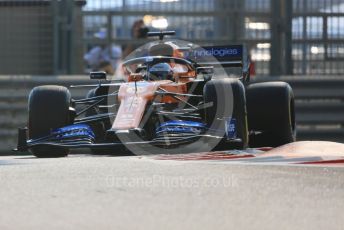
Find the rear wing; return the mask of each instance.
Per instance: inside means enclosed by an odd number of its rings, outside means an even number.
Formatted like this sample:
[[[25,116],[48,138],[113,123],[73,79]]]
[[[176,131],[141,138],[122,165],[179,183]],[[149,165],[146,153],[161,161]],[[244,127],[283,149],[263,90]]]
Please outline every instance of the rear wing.
[[[225,45],[223,46],[213,46],[201,47],[194,49],[188,51],[185,57],[194,60],[198,64],[202,66],[215,66],[220,65],[225,68],[226,67],[242,67],[243,73],[248,75],[250,63],[246,47],[243,45]]]

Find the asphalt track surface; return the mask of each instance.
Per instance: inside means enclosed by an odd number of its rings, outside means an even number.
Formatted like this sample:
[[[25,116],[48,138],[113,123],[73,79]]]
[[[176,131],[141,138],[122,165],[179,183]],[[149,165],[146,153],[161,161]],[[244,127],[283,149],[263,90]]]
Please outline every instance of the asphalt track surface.
[[[276,162],[268,162],[263,163],[214,159],[199,160],[184,158],[178,160],[162,156],[121,157],[95,156],[85,154],[56,159],[38,159],[31,157],[12,156],[0,157],[0,229],[129,229],[281,229],[344,229],[344,168],[341,164],[327,165],[305,165]]]

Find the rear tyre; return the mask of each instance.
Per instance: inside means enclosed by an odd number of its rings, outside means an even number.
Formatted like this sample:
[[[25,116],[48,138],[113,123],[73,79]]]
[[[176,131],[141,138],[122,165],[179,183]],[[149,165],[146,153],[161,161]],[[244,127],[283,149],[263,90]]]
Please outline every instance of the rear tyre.
[[[217,80],[212,80],[206,83],[203,94],[205,103],[211,103],[214,105],[205,109],[205,120],[211,130],[225,130],[225,119],[230,117],[236,119],[236,130],[237,138],[241,139],[241,143],[227,142],[224,131],[223,134],[224,138],[220,142],[214,149],[225,149],[232,148],[243,149],[248,146],[248,129],[247,118],[246,103],[245,90],[242,82],[236,79],[221,79]]]
[[[275,147],[296,141],[296,127],[295,120],[294,97],[293,92],[289,84],[282,82],[267,82],[263,83],[257,83],[249,85],[246,90],[248,115],[249,130],[254,132],[250,138],[250,147],[264,147],[266,146]]]
[[[71,102],[71,95],[68,89],[62,86],[46,85],[48,86],[43,86],[35,87],[31,92],[29,96],[28,108],[29,112],[29,119],[28,123],[29,129],[29,138],[34,139],[46,136],[50,134],[51,130],[65,126],[71,123],[71,118],[69,109]],[[69,151],[68,149],[56,147],[35,147],[30,150],[36,157],[44,158],[53,157],[63,157],[68,155]]]

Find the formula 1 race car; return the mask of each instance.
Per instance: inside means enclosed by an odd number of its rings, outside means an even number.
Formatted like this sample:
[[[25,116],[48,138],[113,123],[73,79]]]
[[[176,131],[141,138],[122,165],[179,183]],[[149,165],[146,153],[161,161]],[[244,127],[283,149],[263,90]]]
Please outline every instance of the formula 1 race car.
[[[84,99],[73,99],[68,89],[61,86],[38,86],[32,90],[29,96],[28,108],[29,112],[28,127],[19,129],[17,151],[31,151],[36,157],[59,157],[66,156],[72,148],[89,148],[95,153],[103,153],[122,154],[126,152],[137,154],[170,152],[168,153],[211,151],[211,150],[268,146],[272,147],[295,141],[295,133],[294,96],[291,88],[287,83],[279,82],[250,83],[248,55],[243,45],[201,47],[187,43],[180,44],[175,40],[165,41],[163,36],[174,35],[172,30],[162,32],[151,32],[148,36],[156,36],[160,39],[150,43],[136,52],[124,61],[121,68],[125,81],[121,82],[106,81],[106,74],[102,72],[92,72],[89,78],[99,80],[97,84],[73,86],[71,87],[93,87]],[[239,73],[235,72],[232,68],[239,68]]]

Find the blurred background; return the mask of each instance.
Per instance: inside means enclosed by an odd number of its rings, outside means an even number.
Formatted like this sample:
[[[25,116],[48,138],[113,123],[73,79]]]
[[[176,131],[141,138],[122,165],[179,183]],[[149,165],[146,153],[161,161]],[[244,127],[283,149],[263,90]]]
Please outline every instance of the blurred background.
[[[201,45],[246,44],[248,49],[253,67],[251,71],[253,81],[262,81],[281,80],[288,81],[294,89],[297,98],[296,107],[299,139],[344,141],[344,0],[86,0],[0,0],[0,79],[1,83],[0,104],[0,150],[15,146],[16,127],[25,125],[27,94],[32,87],[42,84],[59,84],[66,85],[88,81],[87,73],[92,70],[102,69],[113,75],[119,61],[140,45],[148,41],[146,35],[148,31],[165,30],[175,30],[177,38]],[[85,92],[76,90],[73,94],[77,97],[83,96]]]

